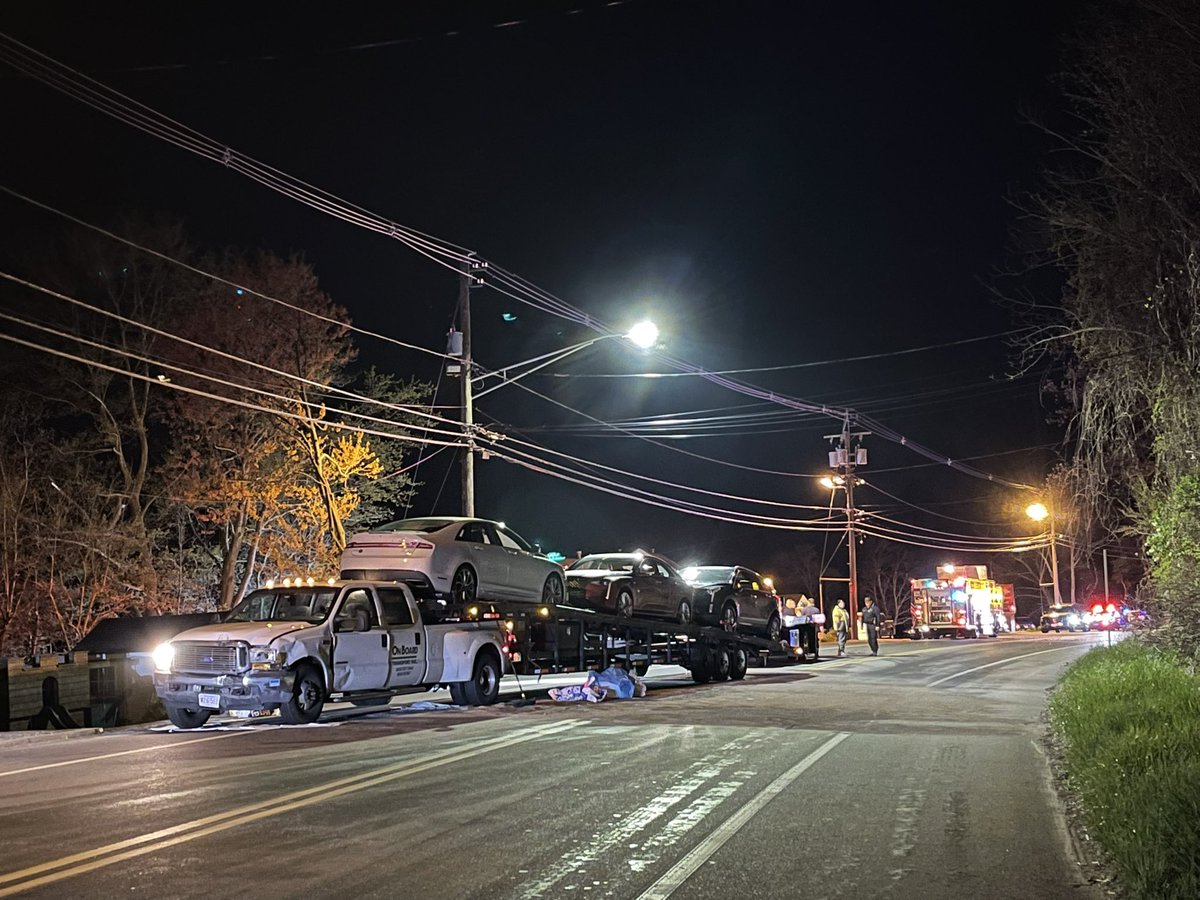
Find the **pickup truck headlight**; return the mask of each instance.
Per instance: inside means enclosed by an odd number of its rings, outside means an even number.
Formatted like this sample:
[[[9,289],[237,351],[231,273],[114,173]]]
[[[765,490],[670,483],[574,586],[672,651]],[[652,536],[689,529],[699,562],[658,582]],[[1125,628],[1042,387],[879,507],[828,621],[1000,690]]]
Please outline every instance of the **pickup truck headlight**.
[[[266,647],[252,647],[250,651],[250,661],[252,669],[266,669],[279,668],[285,663],[286,653],[276,648]]]
[[[156,672],[170,673],[175,651],[173,646],[170,642],[166,642],[157,646],[152,653],[152,658]]]

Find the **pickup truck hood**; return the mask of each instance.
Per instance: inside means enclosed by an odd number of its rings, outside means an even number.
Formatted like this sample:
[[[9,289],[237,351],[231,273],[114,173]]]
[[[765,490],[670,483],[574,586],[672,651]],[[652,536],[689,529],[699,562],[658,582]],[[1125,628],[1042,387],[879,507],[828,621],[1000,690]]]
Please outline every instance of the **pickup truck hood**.
[[[253,646],[268,646],[272,641],[299,631],[319,627],[307,622],[231,622],[197,627],[185,631],[173,637],[171,641],[189,641],[220,642],[243,641]]]

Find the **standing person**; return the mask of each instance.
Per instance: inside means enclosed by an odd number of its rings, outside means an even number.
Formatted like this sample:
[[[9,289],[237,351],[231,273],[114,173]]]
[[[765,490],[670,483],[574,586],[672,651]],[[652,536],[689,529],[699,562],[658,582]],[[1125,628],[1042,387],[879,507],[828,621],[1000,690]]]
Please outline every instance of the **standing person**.
[[[873,598],[867,597],[863,599],[865,604],[862,616],[862,620],[866,629],[868,643],[870,647],[872,656],[878,656],[878,644],[879,628],[882,622],[879,608],[874,603]]]
[[[844,599],[839,598],[833,612],[833,624],[838,646],[838,657],[844,657],[850,622],[850,618]]]

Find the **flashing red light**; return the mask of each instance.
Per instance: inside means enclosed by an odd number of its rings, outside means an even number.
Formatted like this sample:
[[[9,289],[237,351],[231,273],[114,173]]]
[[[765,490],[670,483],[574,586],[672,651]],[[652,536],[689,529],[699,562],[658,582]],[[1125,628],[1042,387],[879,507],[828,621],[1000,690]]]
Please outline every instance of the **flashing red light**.
[[[1098,603],[1093,606],[1092,610],[1093,614],[1100,615],[1104,610],[1103,604]]]

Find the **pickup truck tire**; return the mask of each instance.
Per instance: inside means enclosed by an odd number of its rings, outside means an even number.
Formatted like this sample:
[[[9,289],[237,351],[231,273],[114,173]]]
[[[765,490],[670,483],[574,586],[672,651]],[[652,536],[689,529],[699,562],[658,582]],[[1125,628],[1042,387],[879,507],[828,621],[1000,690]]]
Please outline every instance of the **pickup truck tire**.
[[[493,704],[498,697],[501,674],[498,661],[492,652],[480,652],[475,661],[472,681],[462,683],[462,689],[468,705],[483,706]]]
[[[466,695],[465,688],[466,683],[453,682],[449,684],[449,690],[452,700],[455,705],[464,706],[470,705]]]
[[[211,715],[211,710],[199,709],[192,709],[178,705],[171,704],[166,706],[167,717],[172,724],[181,729],[190,729],[202,727],[207,722]]]
[[[729,679],[736,681],[744,679],[748,666],[748,653],[743,649],[736,649],[728,651],[729,667]]]
[[[320,716],[325,700],[325,687],[321,673],[316,667],[310,664],[300,665],[295,674],[292,697],[280,706],[281,719],[286,724],[294,725],[315,723]]]

